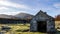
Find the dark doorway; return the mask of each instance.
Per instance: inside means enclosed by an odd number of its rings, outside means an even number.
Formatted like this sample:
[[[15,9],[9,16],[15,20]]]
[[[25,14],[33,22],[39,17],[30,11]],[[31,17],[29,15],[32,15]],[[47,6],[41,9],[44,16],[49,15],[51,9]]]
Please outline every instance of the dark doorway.
[[[37,23],[38,26],[37,27],[38,32],[46,32],[46,24],[47,26],[46,21],[37,21],[38,25]]]

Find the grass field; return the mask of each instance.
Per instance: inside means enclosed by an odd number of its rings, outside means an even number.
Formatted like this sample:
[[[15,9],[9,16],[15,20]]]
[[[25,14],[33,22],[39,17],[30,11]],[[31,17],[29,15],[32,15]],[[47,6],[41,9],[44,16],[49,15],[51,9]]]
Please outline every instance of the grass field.
[[[30,24],[25,24],[27,25],[21,24],[0,24],[0,32],[3,32],[5,34],[44,34],[46,33],[36,32],[30,32],[29,30],[30,28]],[[4,31],[1,30],[1,26],[7,26],[11,28],[8,32]],[[55,24],[56,29],[58,27],[59,25],[60,26],[59,24],[60,22],[60,21],[56,21]],[[60,32],[56,33],[59,34],[60,34]]]
[[[4,31],[3,31],[0,29],[0,32],[5,32],[3,33],[10,34],[44,34],[46,33],[36,32],[29,32],[29,30],[30,24],[25,24],[27,25],[21,24],[0,24],[0,27],[1,29],[1,26],[9,26],[11,28],[8,32]]]
[[[56,28],[60,26],[60,21],[55,21],[55,26]]]

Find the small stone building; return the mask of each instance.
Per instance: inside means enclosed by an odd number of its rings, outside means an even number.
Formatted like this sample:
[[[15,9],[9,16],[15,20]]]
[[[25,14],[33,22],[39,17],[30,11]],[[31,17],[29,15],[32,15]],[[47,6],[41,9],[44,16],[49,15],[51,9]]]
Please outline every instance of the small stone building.
[[[54,18],[48,15],[47,13],[40,10],[32,19],[30,23],[30,29],[31,33],[32,31],[36,32],[34,31],[41,32],[55,32],[55,22]]]

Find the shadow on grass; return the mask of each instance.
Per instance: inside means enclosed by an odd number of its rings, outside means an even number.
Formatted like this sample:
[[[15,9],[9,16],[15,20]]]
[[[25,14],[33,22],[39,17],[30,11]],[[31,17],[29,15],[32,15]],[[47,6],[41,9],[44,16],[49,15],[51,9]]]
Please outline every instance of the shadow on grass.
[[[60,31],[57,31],[56,34],[60,34]]]
[[[56,32],[50,32],[47,34],[60,34],[60,31],[57,30]]]

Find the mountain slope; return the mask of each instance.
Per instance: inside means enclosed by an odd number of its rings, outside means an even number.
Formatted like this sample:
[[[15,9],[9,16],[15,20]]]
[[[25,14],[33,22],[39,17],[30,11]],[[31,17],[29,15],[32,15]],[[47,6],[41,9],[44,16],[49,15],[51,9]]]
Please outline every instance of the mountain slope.
[[[0,14],[0,18],[4,18],[11,19],[16,19],[17,17],[10,15]]]
[[[23,19],[27,20],[28,18],[28,20],[32,19],[33,15],[32,15],[25,13],[20,13],[18,14],[13,16],[11,15],[0,14],[0,18],[12,19]]]
[[[14,16],[21,19],[32,19],[33,15],[25,13],[20,13]]]

